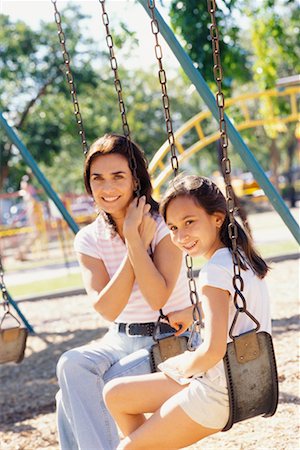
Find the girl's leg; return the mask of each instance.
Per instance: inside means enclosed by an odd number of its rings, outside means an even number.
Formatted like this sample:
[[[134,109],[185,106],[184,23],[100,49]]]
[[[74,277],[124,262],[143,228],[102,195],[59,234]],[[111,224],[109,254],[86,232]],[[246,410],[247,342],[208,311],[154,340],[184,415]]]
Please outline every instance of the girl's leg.
[[[175,450],[186,447],[212,434],[217,433],[220,429],[213,429],[204,427],[191,419],[176,402],[176,396],[169,399],[147,420],[143,424],[124,439],[121,442],[116,450]]]
[[[105,386],[104,393],[105,402],[107,406],[123,434],[127,436],[143,424],[146,420],[143,413],[152,413],[160,408],[164,402],[178,392],[182,390],[185,386],[180,385],[160,372],[158,373],[140,376],[135,376],[127,377],[111,381]]]

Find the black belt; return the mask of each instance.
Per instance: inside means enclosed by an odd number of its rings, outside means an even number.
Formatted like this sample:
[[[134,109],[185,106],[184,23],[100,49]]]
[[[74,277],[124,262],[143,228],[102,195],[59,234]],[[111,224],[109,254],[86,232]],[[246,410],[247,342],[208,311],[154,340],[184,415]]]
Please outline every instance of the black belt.
[[[155,328],[156,324],[155,322],[150,322],[148,323],[117,323],[118,331],[121,333],[125,333],[128,335],[151,336],[152,336]],[[169,333],[174,333],[176,330],[168,324],[166,323],[161,322],[159,325],[159,332],[160,334]]]

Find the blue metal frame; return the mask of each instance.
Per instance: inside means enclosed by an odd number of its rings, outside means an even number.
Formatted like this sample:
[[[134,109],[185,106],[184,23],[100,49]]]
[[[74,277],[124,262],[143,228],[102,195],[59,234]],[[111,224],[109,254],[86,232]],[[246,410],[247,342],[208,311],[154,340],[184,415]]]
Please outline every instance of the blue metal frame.
[[[26,147],[17,135],[13,129],[8,123],[0,111],[0,123],[6,132],[6,133],[10,139],[19,150],[25,161],[32,170],[34,174],[43,187],[48,196],[55,204],[65,220],[75,235],[79,231],[79,227],[67,210],[47,179],[41,171],[38,166],[36,162]]]
[[[33,172],[36,177],[43,187],[48,196],[52,199],[71,229],[75,234],[78,232],[79,228],[52,187],[47,179],[41,171],[33,157],[12,128],[7,122],[2,113],[0,111],[0,123],[6,132],[6,133],[10,139],[19,150],[25,161],[29,165]],[[17,312],[27,328],[31,334],[35,332],[20,310],[17,304],[7,292],[9,302],[14,308]]]
[[[300,245],[300,230],[298,225],[282,198],[275,188],[269,180],[258,162],[242,138],[225,113],[225,119],[229,138],[234,147],[265,193],[271,203],[293,235]],[[219,123],[219,114],[215,97],[200,73],[194,66],[192,61],[180,44],[172,31],[155,7],[155,16],[159,25],[159,29],[161,34],[164,38],[184,71],[197,90],[199,94],[206,104],[214,117]],[[137,0],[144,8],[151,18],[151,13],[148,6],[148,0]]]
[[[14,308],[17,312],[19,316],[28,330],[30,334],[35,334],[33,327],[32,327],[23,314],[18,306],[17,302],[14,301],[10,295],[8,291],[6,291],[8,301]],[[1,288],[1,284],[0,282],[0,286]]]

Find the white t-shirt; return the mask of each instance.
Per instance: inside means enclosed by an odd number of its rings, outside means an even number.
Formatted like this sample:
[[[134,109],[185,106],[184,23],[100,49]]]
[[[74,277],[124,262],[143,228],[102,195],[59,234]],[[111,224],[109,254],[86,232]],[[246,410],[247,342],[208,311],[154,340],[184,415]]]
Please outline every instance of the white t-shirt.
[[[75,251],[102,260],[110,277],[114,275],[118,269],[127,253],[127,249],[125,244],[117,233],[113,237],[103,218],[99,215],[93,222],[80,230],[75,237],[74,244]],[[153,311],[142,294],[136,282],[135,282],[127,304],[124,309],[115,321],[121,323],[136,323],[155,322],[159,315],[159,311]],[[186,269],[184,259],[183,259],[180,273],[172,293],[163,309],[164,314],[185,308],[191,304],[189,294],[188,280],[186,274]],[[157,228],[153,239],[151,245],[153,252],[160,241],[170,233],[164,221],[160,215],[154,217],[157,223]]]
[[[216,251],[210,259],[202,268],[200,272],[197,284],[200,294],[203,286],[211,286],[225,290],[230,292],[229,314],[228,321],[228,333],[229,332],[236,310],[233,301],[235,290],[232,283],[233,275],[233,263],[231,254],[228,248],[223,248]],[[265,331],[271,334],[271,320],[269,296],[265,280],[260,278],[249,268],[247,271],[241,270],[241,275],[244,282],[244,288],[242,292],[246,301],[248,311],[259,321],[260,325],[259,331]],[[254,329],[257,325],[245,314],[240,312],[233,331],[234,336]],[[223,366],[223,359],[218,364],[207,371],[206,374],[213,382],[220,376],[219,383],[226,386],[224,367]],[[227,342],[232,341],[228,334]],[[242,306],[241,300],[238,300],[238,304]]]
[[[209,261],[202,268],[199,275],[198,282],[199,292],[201,292],[202,287],[207,285],[229,291],[231,295],[229,307],[228,332],[229,332],[236,310],[233,301],[235,290],[232,282],[233,276],[233,263],[231,254],[228,248],[223,248],[216,251]],[[241,270],[241,275],[244,282],[244,288],[242,293],[245,298],[247,306],[247,310],[260,322],[260,331],[266,331],[271,334],[271,321],[269,296],[265,280],[260,278],[249,268],[247,271]],[[255,328],[255,324],[245,313],[240,313],[233,331],[235,336]],[[238,304],[242,307],[242,302],[238,298]],[[231,341],[228,333],[227,342]]]

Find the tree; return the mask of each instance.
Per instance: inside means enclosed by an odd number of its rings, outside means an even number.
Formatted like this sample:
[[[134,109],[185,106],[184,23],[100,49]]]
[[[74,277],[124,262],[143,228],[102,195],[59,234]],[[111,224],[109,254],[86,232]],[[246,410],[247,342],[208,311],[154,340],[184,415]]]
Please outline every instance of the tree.
[[[21,21],[14,23],[6,15],[0,15],[0,76],[1,80],[0,89],[0,107],[12,125],[20,134],[25,144],[30,141],[30,150],[35,158],[50,164],[54,155],[60,151],[60,138],[63,132],[62,123],[52,119],[55,114],[53,110],[56,102],[60,103],[70,95],[65,84],[60,48],[58,44],[56,24],[42,23],[39,32],[32,31],[26,24]],[[73,68],[76,84],[79,90],[84,90],[85,86],[95,86],[98,76],[92,64],[95,53],[91,40],[80,36],[77,25],[84,17],[76,6],[69,6],[64,15],[64,27],[68,42],[68,47],[73,60]],[[20,156],[6,136],[0,136],[1,161],[0,186],[6,179],[6,184],[16,189],[20,173],[24,171],[24,166],[21,161]],[[12,165],[15,169],[13,173],[9,169]]]
[[[77,133],[70,93],[65,79],[61,53],[55,24],[43,23],[38,31],[33,31],[21,22],[12,23],[8,17],[2,15],[0,40],[3,44],[0,49],[0,75],[2,79],[0,90],[0,106],[55,189],[59,192],[81,192],[83,188],[82,177],[83,159],[80,138]],[[99,44],[81,35],[80,30],[81,21],[84,17],[76,7],[72,6],[62,12],[62,21],[67,41],[67,48],[71,57],[71,64],[88,144],[104,133],[113,131],[122,133],[122,126],[112,72],[109,62],[106,48],[103,56],[98,50]],[[137,43],[135,35],[121,23],[113,33],[125,103],[132,136],[144,149],[149,160],[167,138],[164,122],[164,116],[155,60],[149,75],[149,70],[126,68],[127,59]],[[197,95],[191,95],[187,104],[185,91],[189,88],[184,81],[174,75],[174,80],[168,79],[168,89],[171,100],[171,109],[174,126],[174,130],[199,110],[200,101]],[[6,179],[5,189],[18,190],[20,179],[26,169],[21,157],[5,136],[1,135],[2,177]]]
[[[210,33],[209,31],[210,21],[210,17],[207,7],[207,2],[202,0],[173,0],[171,3],[170,14],[171,24],[175,33],[182,37],[185,48],[195,65],[209,84],[214,83],[213,72],[212,66],[213,62]],[[247,51],[242,47],[241,42],[240,29],[233,14],[237,1],[235,0],[222,0],[220,8],[216,11],[216,16],[219,32],[221,36],[220,43],[220,50],[222,61],[222,65],[227,68],[224,74],[223,85],[225,91],[229,91],[232,87],[233,80],[237,80],[240,82],[245,82],[250,80],[250,67],[247,58]]]
[[[282,1],[276,0],[263,0],[259,5],[246,1],[245,12],[249,18],[251,43],[254,63],[253,65],[254,79],[261,90],[269,89],[275,87],[278,79],[299,73],[300,69],[300,61],[299,38],[298,28],[300,19],[300,12],[298,2],[291,0]],[[278,173],[282,160],[282,153],[278,144],[280,133],[284,132],[288,134],[288,140],[284,139],[285,144],[284,153],[289,165],[289,170],[291,170],[293,158],[293,153],[295,138],[293,127],[289,126],[282,126],[282,124],[276,123],[264,126],[264,130],[268,139],[270,140],[269,149],[269,159],[275,185],[278,187]],[[273,115],[276,110],[284,109],[285,105],[283,101],[271,101],[267,97],[260,112],[263,117],[269,117]]]

